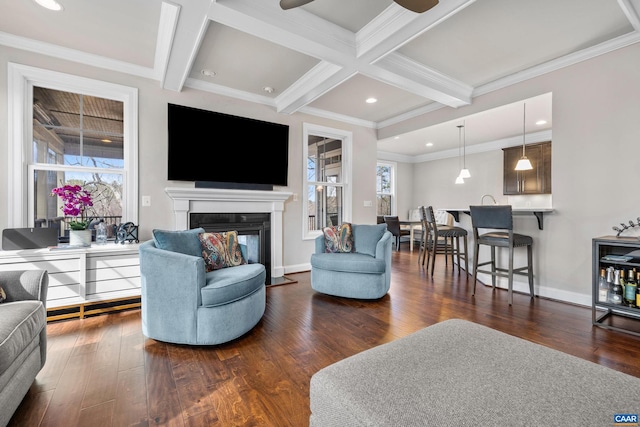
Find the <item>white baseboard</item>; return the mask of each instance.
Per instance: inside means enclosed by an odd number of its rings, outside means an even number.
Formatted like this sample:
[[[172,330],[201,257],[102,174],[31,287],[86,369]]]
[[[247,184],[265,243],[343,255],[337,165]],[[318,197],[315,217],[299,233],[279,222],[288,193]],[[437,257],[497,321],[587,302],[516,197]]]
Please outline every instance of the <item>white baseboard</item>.
[[[284,267],[285,274],[292,273],[296,273],[310,271],[311,269],[311,265],[310,263],[306,263],[304,264],[292,265]]]
[[[534,281],[534,291],[538,296],[560,301],[583,306],[591,308],[592,303],[592,295],[563,290],[552,286],[539,285]],[[529,293],[529,286],[527,281],[519,281],[514,278],[513,286],[513,290],[527,294]],[[478,274],[478,281],[488,285],[484,286],[491,286],[491,276],[484,274]],[[502,278],[498,278],[496,286],[502,289],[507,289],[507,280]]]
[[[592,295],[563,290],[552,286],[539,285],[534,282],[534,291],[538,296],[555,300],[583,306],[590,308],[592,303]],[[310,271],[311,267],[310,263],[303,264],[284,266],[285,273],[296,273]],[[529,294],[528,282],[524,281],[519,281],[514,278],[514,282],[513,287],[514,291]],[[491,276],[484,274],[478,274],[478,285],[488,284],[487,286],[491,286]],[[506,279],[497,278],[497,287],[503,289],[507,289]]]

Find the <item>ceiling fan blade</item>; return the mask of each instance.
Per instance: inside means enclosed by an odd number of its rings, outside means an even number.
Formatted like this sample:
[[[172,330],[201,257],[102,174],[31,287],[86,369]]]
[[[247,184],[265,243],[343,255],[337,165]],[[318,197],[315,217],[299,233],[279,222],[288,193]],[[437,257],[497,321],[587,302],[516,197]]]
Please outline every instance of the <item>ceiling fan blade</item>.
[[[286,10],[304,5],[314,0],[280,0],[280,7],[284,10]]]
[[[440,2],[437,0],[393,0],[398,4],[403,7],[411,11],[418,13],[422,13],[436,6]]]

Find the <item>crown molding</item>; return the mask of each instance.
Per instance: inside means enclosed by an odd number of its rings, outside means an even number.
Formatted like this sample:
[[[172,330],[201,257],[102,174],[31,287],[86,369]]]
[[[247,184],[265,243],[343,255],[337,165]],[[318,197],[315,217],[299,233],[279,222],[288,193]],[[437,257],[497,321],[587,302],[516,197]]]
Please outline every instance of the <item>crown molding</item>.
[[[249,92],[238,90],[193,78],[188,78],[185,82],[184,86],[192,89],[212,93],[219,95],[259,104],[265,105],[275,108],[276,107],[275,102],[272,98],[266,96],[253,94]]]
[[[0,32],[0,45],[4,45],[10,47],[52,57],[121,73],[128,74],[153,80],[156,80],[156,71],[151,68],[112,59],[48,43]]]
[[[377,123],[377,128],[380,129],[423,115],[437,110],[445,107],[446,106],[437,102],[434,102],[427,105],[423,106],[386,120]]]
[[[302,107],[298,112],[315,116],[325,118],[342,122],[348,124],[369,128],[376,129],[376,123],[374,122],[356,118],[351,116],[344,115],[312,107]]]
[[[477,87],[473,93],[473,97],[483,95],[497,90],[502,89],[527,80],[588,60],[634,44],[640,42],[640,32],[635,31],[616,38],[565,56],[558,58],[511,75]]]

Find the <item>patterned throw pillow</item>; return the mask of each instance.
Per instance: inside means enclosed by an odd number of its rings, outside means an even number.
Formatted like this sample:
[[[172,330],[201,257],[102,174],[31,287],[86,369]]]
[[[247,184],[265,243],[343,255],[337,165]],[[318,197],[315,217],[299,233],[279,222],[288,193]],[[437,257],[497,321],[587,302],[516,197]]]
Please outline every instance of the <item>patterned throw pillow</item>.
[[[354,241],[352,229],[352,225],[349,223],[344,223],[337,226],[327,227],[323,229],[325,241],[326,252],[331,253],[337,253],[354,252]]]
[[[200,233],[198,237],[200,241],[202,250],[202,256],[205,262],[205,267],[207,272],[213,271],[218,269],[240,265],[247,263],[242,254],[238,238],[237,230],[217,233]]]

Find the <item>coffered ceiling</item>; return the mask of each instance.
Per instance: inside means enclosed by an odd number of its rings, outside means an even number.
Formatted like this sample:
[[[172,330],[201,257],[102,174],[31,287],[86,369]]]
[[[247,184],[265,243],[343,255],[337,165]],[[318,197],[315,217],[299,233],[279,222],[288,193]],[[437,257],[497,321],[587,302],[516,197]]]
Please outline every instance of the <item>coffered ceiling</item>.
[[[390,0],[315,0],[305,6],[283,11],[276,0],[115,0],[58,0],[65,9],[61,12],[46,11],[31,0],[0,0],[0,44],[156,80],[163,89],[181,92],[186,87],[265,104],[284,114],[303,112],[379,129],[439,108],[456,108],[473,103],[474,97],[640,41],[640,0],[444,0],[424,14],[411,13]],[[430,134],[436,128],[417,131],[403,136],[402,141],[381,141],[378,149],[410,156],[424,155]],[[512,137],[522,132],[521,105],[513,105],[510,114],[519,117],[512,129],[491,132],[471,144]],[[458,135],[454,123],[442,124],[447,130],[439,150],[452,150],[458,145]],[[484,123],[505,123],[505,108],[484,116]],[[547,131],[551,127],[550,95],[548,109]],[[364,101],[371,96],[378,100],[371,105]]]

